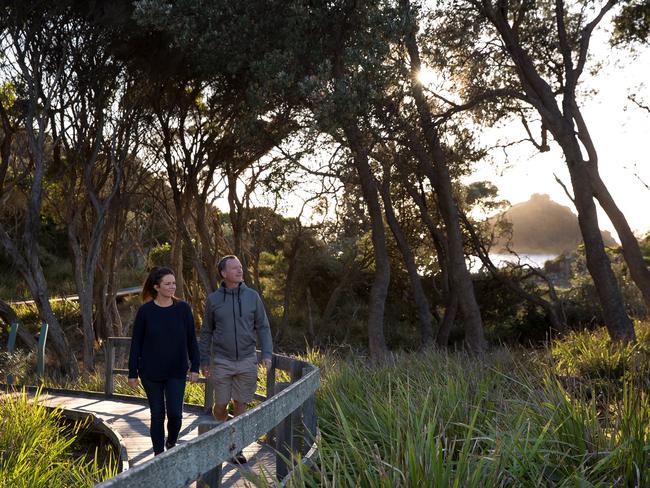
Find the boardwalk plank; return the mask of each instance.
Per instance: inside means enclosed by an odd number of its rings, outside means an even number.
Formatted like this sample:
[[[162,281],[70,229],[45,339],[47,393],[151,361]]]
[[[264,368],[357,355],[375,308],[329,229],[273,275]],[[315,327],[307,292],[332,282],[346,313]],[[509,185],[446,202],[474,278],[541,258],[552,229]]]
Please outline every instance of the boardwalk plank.
[[[145,462],[153,457],[153,453],[149,433],[149,410],[146,404],[136,401],[119,401],[97,398],[86,398],[74,395],[43,393],[40,397],[40,401],[47,406],[78,410],[91,413],[102,420],[123,438],[126,447],[130,465],[133,466]],[[249,471],[259,476],[265,474],[273,478],[275,471],[275,456],[273,450],[266,445],[257,442],[245,447],[244,453],[250,461],[244,466],[237,466],[224,462],[222,474],[222,487],[247,487],[253,485],[242,477],[243,472]],[[211,420],[211,416],[199,412],[199,409],[187,408],[184,414],[179,440],[180,444],[198,436],[198,426],[200,422]]]

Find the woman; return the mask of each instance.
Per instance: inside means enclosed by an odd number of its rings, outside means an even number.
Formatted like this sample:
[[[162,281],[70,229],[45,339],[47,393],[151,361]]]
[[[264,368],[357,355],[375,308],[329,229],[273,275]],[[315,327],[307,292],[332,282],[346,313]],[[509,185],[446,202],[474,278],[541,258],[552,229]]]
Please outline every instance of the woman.
[[[151,414],[150,433],[155,456],[176,445],[182,422],[182,407],[188,367],[188,356],[191,363],[190,382],[197,382],[200,359],[191,307],[185,302],[175,298],[176,283],[173,271],[165,267],[153,267],[143,286],[142,295],[143,304],[138,309],[134,323],[129,360],[129,385],[136,389],[139,376],[147,396]],[[167,412],[167,441],[164,437],[165,412]]]

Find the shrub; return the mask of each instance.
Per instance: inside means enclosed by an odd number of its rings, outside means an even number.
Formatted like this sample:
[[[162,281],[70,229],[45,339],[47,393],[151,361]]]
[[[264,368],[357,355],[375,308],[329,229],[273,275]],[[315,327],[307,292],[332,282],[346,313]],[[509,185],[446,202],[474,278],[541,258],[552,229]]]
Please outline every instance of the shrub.
[[[91,486],[117,474],[117,464],[114,458],[109,452],[105,466],[100,463],[97,449],[93,458],[73,457],[71,451],[76,439],[86,426],[83,422],[74,423],[70,430],[61,422],[62,418],[60,410],[50,410],[39,403],[39,395],[32,399],[24,392],[17,394],[5,394],[0,399],[0,486],[16,488],[76,487]]]

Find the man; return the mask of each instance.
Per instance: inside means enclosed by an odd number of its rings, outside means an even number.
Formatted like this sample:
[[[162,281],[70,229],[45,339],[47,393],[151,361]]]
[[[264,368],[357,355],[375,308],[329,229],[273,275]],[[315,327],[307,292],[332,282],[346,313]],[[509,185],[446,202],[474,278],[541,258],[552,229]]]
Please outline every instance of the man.
[[[200,353],[201,371],[205,377],[210,376],[214,384],[215,404],[213,408],[213,416],[220,422],[227,420],[227,405],[232,398],[235,416],[242,414],[253,399],[256,388],[257,376],[256,335],[259,339],[262,353],[262,363],[266,369],[271,368],[272,340],[269,323],[262,301],[258,293],[243,283],[243,268],[238,258],[232,254],[222,258],[218,265],[218,270],[223,280],[220,287],[209,295],[206,302],[204,318],[200,335]],[[232,458],[231,462],[242,464],[248,462],[241,451]]]

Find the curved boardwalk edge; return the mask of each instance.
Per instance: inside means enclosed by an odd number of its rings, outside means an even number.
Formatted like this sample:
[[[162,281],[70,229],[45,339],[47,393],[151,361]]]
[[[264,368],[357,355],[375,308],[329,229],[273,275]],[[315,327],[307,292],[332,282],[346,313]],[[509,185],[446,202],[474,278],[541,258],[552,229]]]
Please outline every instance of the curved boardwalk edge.
[[[312,398],[320,382],[320,372],[315,366],[304,363],[304,368],[302,377],[262,403],[238,417],[217,426],[206,433],[156,457],[147,462],[134,467],[96,486],[104,488],[117,487],[165,486],[170,488],[186,486],[204,474],[210,472],[239,450],[252,443],[271,430]]]

